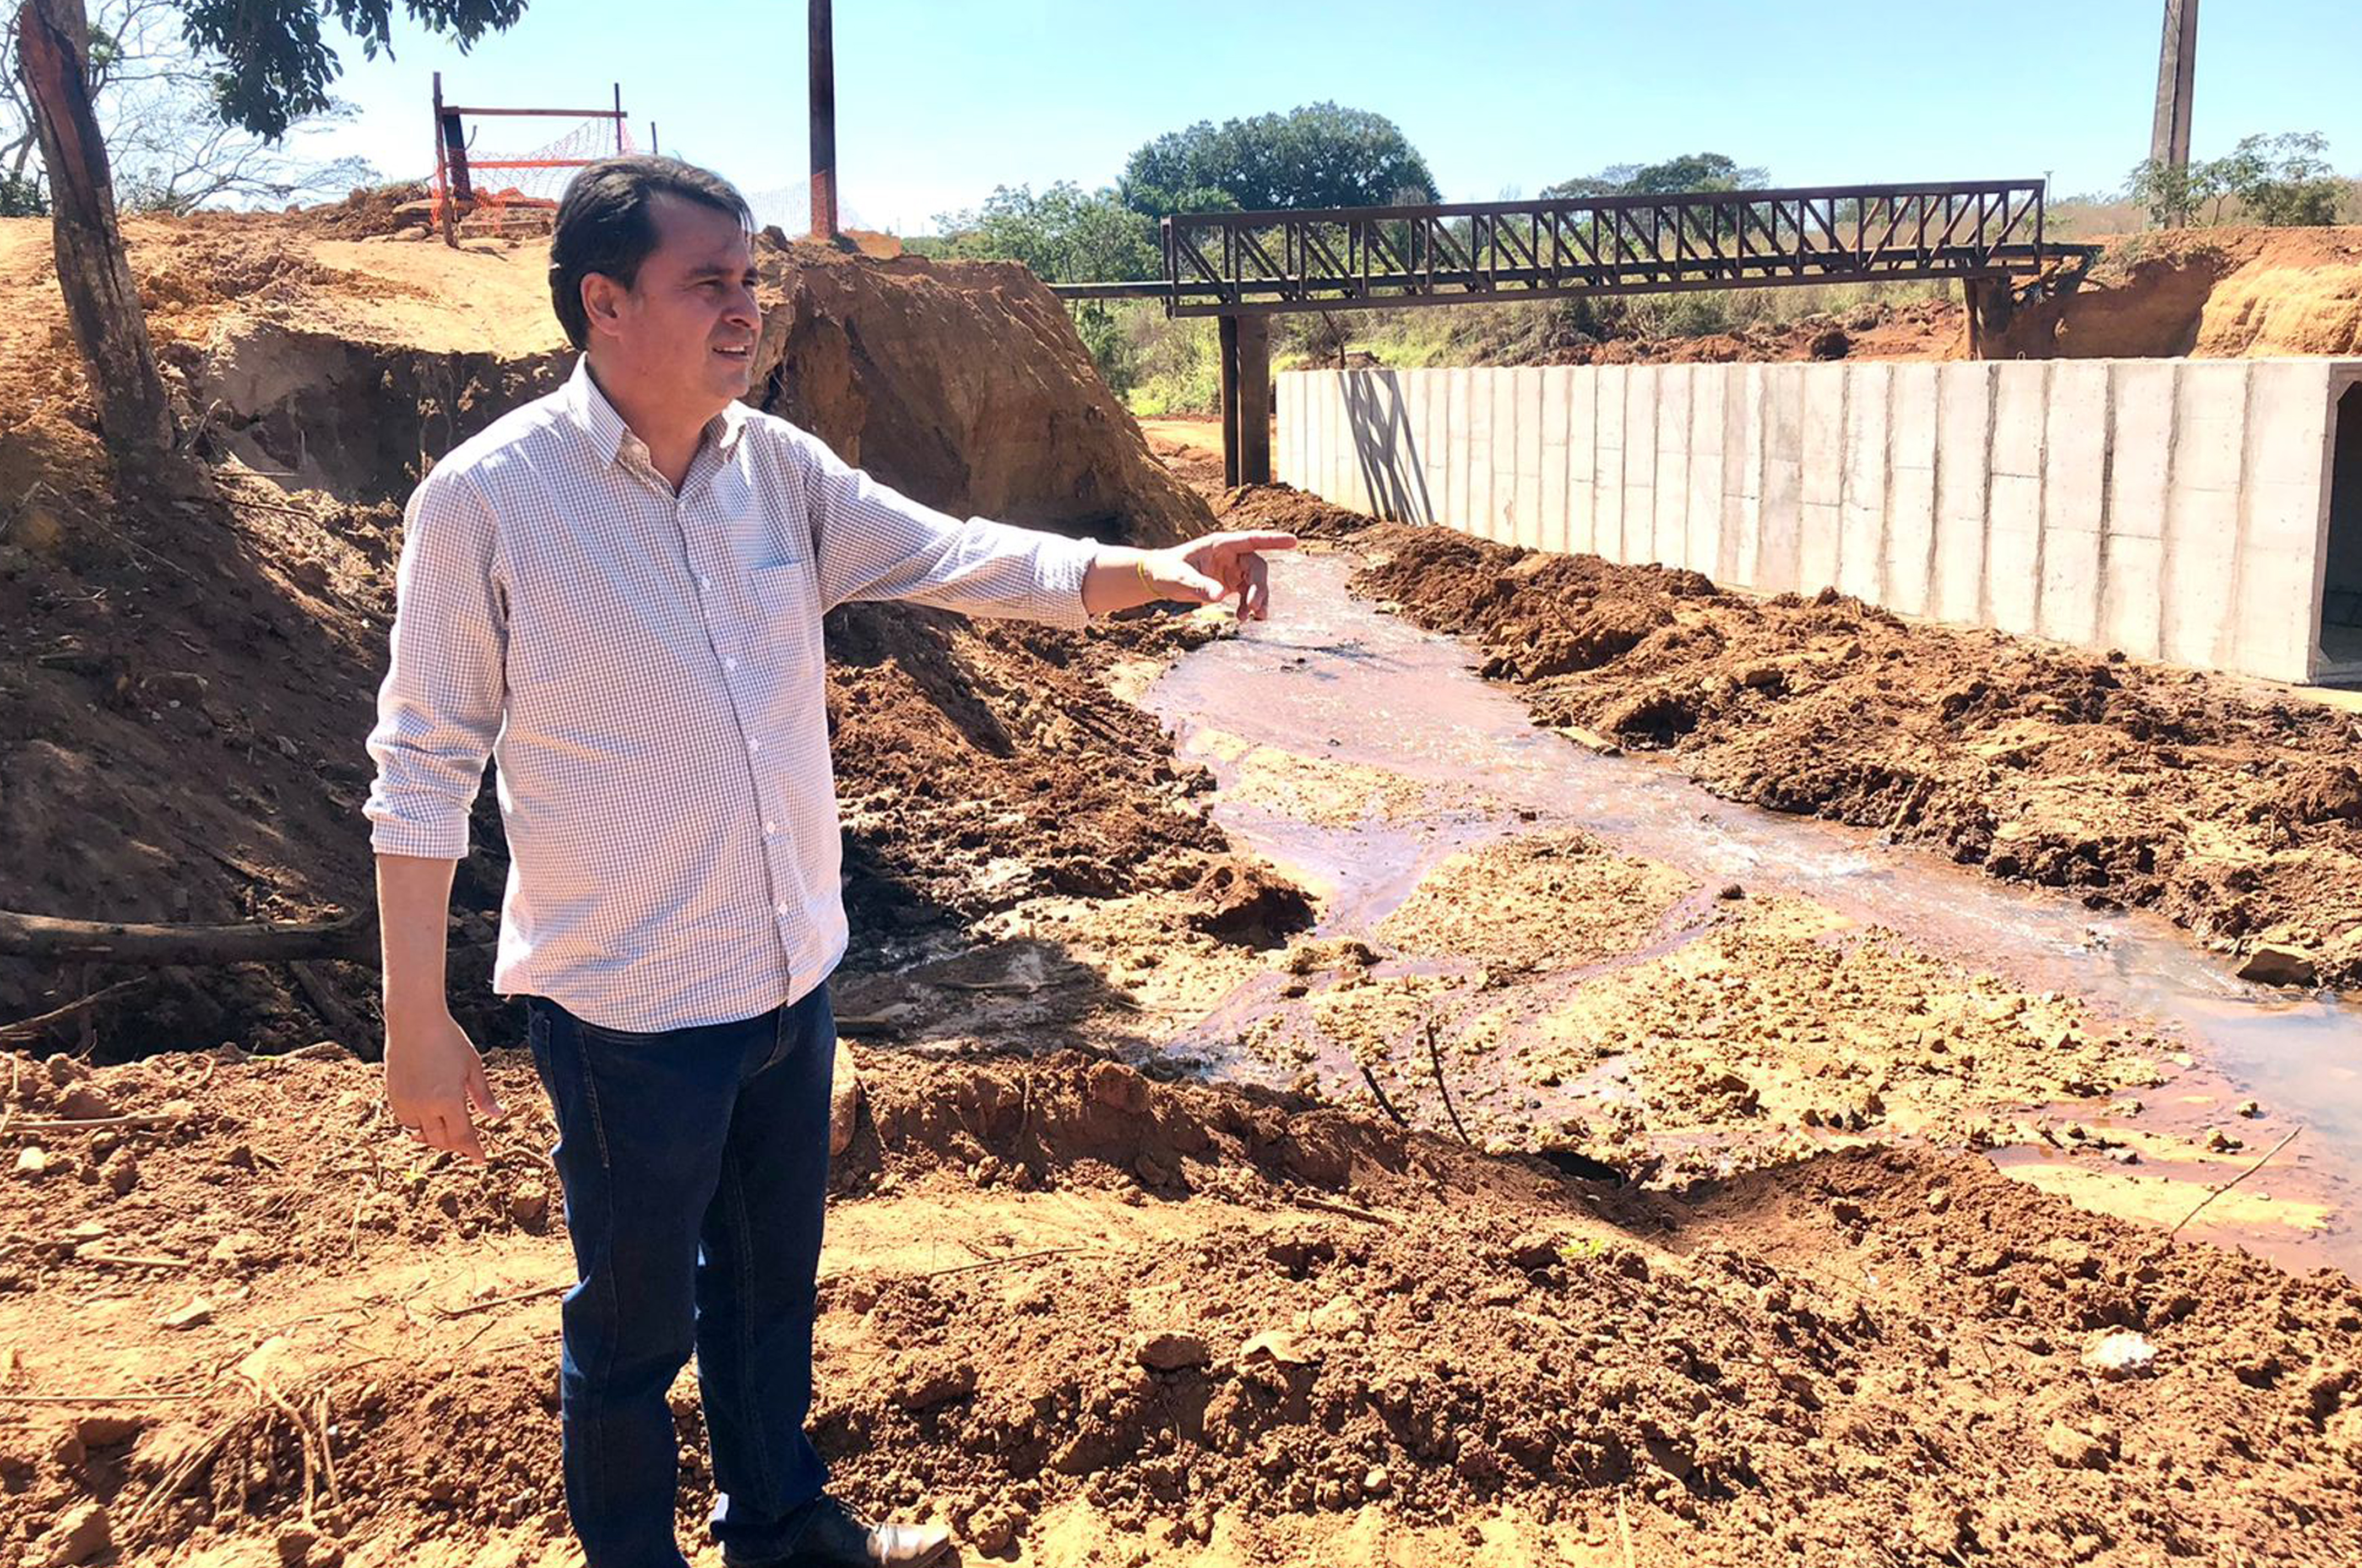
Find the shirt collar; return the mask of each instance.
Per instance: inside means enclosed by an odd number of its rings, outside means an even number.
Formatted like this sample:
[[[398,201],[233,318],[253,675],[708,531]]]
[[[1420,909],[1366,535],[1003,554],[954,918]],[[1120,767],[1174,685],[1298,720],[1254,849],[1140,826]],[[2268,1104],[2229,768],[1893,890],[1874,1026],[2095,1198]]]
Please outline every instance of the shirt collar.
[[[579,356],[564,393],[565,409],[591,443],[601,460],[610,464],[616,462],[628,444],[645,458],[646,445],[633,433],[591,377],[586,355]],[[734,399],[702,428],[701,441],[713,444],[723,455],[732,451],[745,428],[751,411]]]

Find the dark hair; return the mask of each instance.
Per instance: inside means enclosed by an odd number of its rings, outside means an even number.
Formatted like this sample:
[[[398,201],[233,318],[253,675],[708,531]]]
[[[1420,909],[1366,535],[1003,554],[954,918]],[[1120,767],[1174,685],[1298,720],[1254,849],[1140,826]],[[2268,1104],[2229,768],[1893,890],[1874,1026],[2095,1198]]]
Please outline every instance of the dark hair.
[[[668,193],[734,216],[752,230],[752,212],[739,192],[718,174],[679,159],[636,153],[605,159],[586,166],[568,185],[557,211],[548,272],[554,307],[570,342],[578,350],[588,346],[588,322],[579,290],[582,278],[598,272],[631,288],[640,265],[657,246],[659,237],[649,208],[652,196]]]

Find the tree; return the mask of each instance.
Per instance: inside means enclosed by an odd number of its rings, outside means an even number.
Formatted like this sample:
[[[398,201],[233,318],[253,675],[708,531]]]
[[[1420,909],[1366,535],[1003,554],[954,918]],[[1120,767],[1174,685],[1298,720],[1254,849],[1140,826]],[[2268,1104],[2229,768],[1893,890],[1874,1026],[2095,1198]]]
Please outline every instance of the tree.
[[[1613,165],[1594,175],[1577,178],[1545,187],[1540,194],[1545,199],[1593,196],[1635,195],[1742,190],[1768,183],[1768,171],[1759,167],[1742,167],[1727,155],[1710,152],[1681,155],[1650,165]]]
[[[96,407],[103,437],[119,466],[137,474],[164,461],[174,444],[171,415],[118,226],[109,164],[86,84],[90,42],[81,0],[23,0],[17,17],[18,60],[45,165],[50,175],[54,263]]]
[[[955,258],[1019,260],[1047,282],[1088,282],[1145,279],[1160,274],[1162,265],[1153,226],[1149,219],[1124,205],[1112,189],[1087,193],[1071,181],[1058,181],[1037,196],[1029,186],[998,188],[977,210],[938,215],[935,221],[944,244],[942,254]]]
[[[1124,204],[1153,218],[1210,208],[1258,210],[1423,203],[1437,201],[1437,188],[1425,161],[1392,121],[1377,114],[1325,102],[1279,113],[1228,121],[1218,126],[1208,121],[1155,138],[1136,150],[1128,160],[1119,188]]]
[[[215,110],[215,64],[186,42],[178,0],[100,0],[89,12],[91,27],[86,74],[94,116],[108,151],[119,203],[127,211],[182,214],[224,200],[276,203],[340,195],[378,177],[366,160],[355,157],[321,161],[301,156],[292,144],[299,138],[351,117],[344,104],[295,122],[282,143],[275,144],[222,121]],[[17,67],[13,36],[0,29],[0,215],[48,215],[38,137],[22,78]],[[10,196],[21,188],[30,199],[30,211],[18,211]]]
[[[163,460],[173,445],[171,418],[122,241],[111,160],[93,104],[92,70],[105,68],[113,39],[94,37],[83,0],[20,0],[17,19],[17,65],[49,181],[57,270],[107,446],[118,464],[138,471]],[[299,119],[331,109],[329,89],[340,68],[323,34],[323,16],[332,16],[370,58],[389,49],[392,0],[172,0],[189,45],[209,64],[212,113],[220,123],[277,143]],[[505,29],[524,15],[524,0],[402,0],[407,15],[432,31],[450,35],[463,50],[489,31]]]
[[[2140,203],[2158,227],[2180,227],[2193,221],[2204,208],[2209,224],[2220,224],[2234,202],[2246,222],[2264,225],[2320,226],[2335,223],[2343,186],[2327,157],[2327,139],[2318,133],[2282,133],[2275,136],[2253,135],[2242,138],[2225,157],[2178,166],[2150,159],[2134,167],[2128,177],[2125,198]]]
[[[2327,139],[2318,133],[2285,133],[2271,137],[2257,135],[2243,138],[2221,163],[2220,182],[2239,203],[2248,222],[2268,225],[2323,226],[2335,223],[2342,186],[2327,159]]]
[[[1724,192],[1760,187],[1768,183],[1769,172],[1762,168],[1742,166],[1727,155],[1712,151],[1680,155],[1650,165],[1613,165],[1596,173],[1546,186],[1540,194],[1545,199],[1641,195],[1664,195],[1705,192]],[[1710,247],[1728,238],[1735,225],[1728,215],[1693,214],[1680,221],[1696,241]]]
[[[2213,203],[2218,222],[2221,203],[2228,198],[2228,192],[2220,185],[2216,162],[2198,161],[2177,165],[2166,160],[2145,159],[2129,173],[2124,198],[2142,204],[2155,226],[2176,229],[2191,223],[2203,204]]]

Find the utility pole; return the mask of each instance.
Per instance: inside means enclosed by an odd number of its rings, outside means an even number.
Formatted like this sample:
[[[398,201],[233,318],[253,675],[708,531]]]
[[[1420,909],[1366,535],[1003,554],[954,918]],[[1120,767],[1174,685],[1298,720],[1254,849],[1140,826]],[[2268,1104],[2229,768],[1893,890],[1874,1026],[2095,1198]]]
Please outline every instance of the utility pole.
[[[810,126],[811,238],[833,243],[838,228],[832,21],[832,0],[809,0]]]
[[[2186,170],[2190,159],[2192,92],[2200,0],[2166,0],[2159,68],[2149,157],[2153,166],[2179,173]]]

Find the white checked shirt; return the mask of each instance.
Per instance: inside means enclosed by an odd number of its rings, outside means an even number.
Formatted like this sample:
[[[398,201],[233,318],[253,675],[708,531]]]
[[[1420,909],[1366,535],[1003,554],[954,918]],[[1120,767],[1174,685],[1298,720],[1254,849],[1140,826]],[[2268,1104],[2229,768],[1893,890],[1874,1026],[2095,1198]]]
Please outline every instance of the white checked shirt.
[[[469,812],[491,753],[512,861],[493,976],[496,992],[546,995],[599,1027],[645,1033],[748,1017],[803,996],[825,978],[845,951],[838,824],[824,703],[823,611],[848,599],[906,599],[967,612],[1080,626],[1092,544],[978,519],[959,523],[850,469],[810,433],[734,403],[712,422],[677,496],[579,362],[566,387],[503,417],[441,461],[409,502],[390,663],[369,748],[379,772],[366,808],[377,852],[458,860],[467,853]]]

